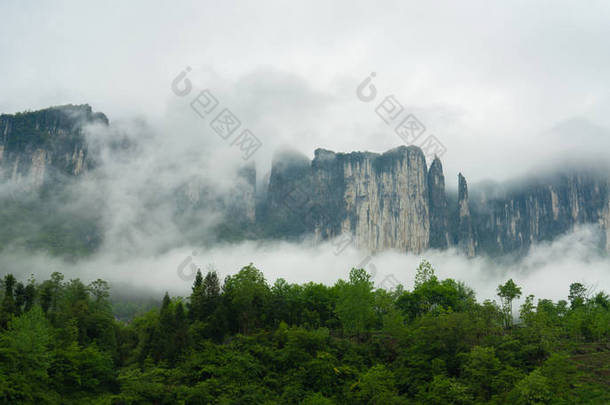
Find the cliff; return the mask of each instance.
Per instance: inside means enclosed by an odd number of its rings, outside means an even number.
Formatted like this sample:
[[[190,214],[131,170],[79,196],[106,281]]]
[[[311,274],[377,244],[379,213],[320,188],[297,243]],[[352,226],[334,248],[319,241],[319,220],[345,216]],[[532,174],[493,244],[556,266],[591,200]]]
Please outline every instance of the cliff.
[[[311,163],[302,160],[292,165],[276,158],[271,173],[267,201],[268,210],[277,212],[275,219],[281,222],[285,228],[295,221],[300,224],[304,232],[311,232],[320,240],[334,237],[343,234],[353,235],[356,246],[375,251],[390,249],[419,252],[429,247],[430,233],[428,184],[425,158],[420,148],[403,146],[381,154],[356,152],[345,154],[319,149],[315,151],[315,157]]]
[[[511,252],[525,253],[534,242],[549,241],[581,224],[591,224],[598,225],[603,236],[603,243],[607,249],[609,191],[608,184],[608,174],[600,170],[587,170],[574,168],[567,171],[561,171],[530,178],[521,182],[479,191],[473,204],[479,242],[483,251],[489,254],[503,254]]]
[[[474,257],[476,250],[477,240],[476,242],[475,231],[473,225],[473,221],[470,209],[467,183],[465,177],[460,173],[458,176],[458,231],[457,246],[469,257]]]
[[[605,249],[610,249],[608,171],[572,169],[563,172],[534,176],[522,181],[491,187],[484,185],[470,193],[466,178],[459,173],[456,199],[446,193],[442,162],[436,157],[427,170],[425,159],[420,148],[403,146],[381,154],[367,152],[339,153],[317,148],[313,161],[309,162],[303,155],[286,153],[274,159],[265,202],[256,221],[264,227],[273,224],[267,237],[293,237],[305,234],[314,234],[317,240],[329,239],[342,234],[353,236],[356,246],[375,252],[388,249],[418,253],[429,248],[445,249],[454,246],[469,257],[481,254],[496,256],[514,253],[522,255],[536,242],[551,240],[581,224],[592,224],[600,228]]]
[[[496,256],[515,253],[522,256],[536,242],[552,240],[582,224],[591,224],[600,230],[602,248],[610,252],[610,222],[609,177],[607,169],[564,168],[552,173],[535,173],[526,179],[505,184],[477,184],[469,186],[465,177],[459,173],[457,195],[447,192],[442,162],[436,157],[428,168],[423,152],[417,147],[401,146],[381,154],[368,152],[337,153],[317,148],[313,161],[300,153],[285,151],[275,154],[268,183],[263,190],[257,190],[256,169],[253,164],[242,167],[237,173],[233,188],[222,193],[193,179],[171,190],[158,190],[158,196],[170,196],[175,211],[173,219],[184,234],[195,242],[209,236],[209,231],[200,225],[205,215],[222,213],[216,239],[224,240],[302,238],[312,234],[317,241],[350,235],[357,247],[374,252],[390,249],[418,253],[430,248],[443,249],[454,247],[470,257],[480,254]],[[65,179],[75,179],[95,167],[84,136],[85,125],[93,124],[108,125],[108,119],[102,113],[94,113],[88,105],[68,105],[39,111],[0,116],[0,182],[18,185],[18,191],[39,189],[47,183],[52,190],[60,190]],[[87,224],[87,236],[94,233]]]
[[[442,166],[440,159],[435,158],[430,166],[428,173],[428,178],[430,223],[430,248],[445,249],[451,245],[450,238],[450,232],[449,209],[448,201],[445,190],[445,179]]]
[[[23,189],[35,190],[40,188],[44,183],[65,175],[72,177],[77,176],[88,169],[92,162],[88,158],[87,147],[82,128],[87,124],[100,123],[108,126],[108,119],[102,113],[94,113],[89,105],[65,105],[38,111],[20,113],[13,115],[0,115],[0,178],[18,185]]]

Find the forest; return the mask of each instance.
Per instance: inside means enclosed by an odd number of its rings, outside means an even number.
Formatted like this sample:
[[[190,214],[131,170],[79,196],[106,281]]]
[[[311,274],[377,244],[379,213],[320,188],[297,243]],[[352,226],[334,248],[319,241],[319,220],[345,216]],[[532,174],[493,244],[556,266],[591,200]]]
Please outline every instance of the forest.
[[[389,291],[375,287],[370,274],[362,269],[352,269],[347,277],[331,286],[317,283],[292,284],[280,278],[271,285],[252,263],[221,281],[216,272],[197,273],[188,297],[163,296],[160,306],[136,314],[128,319],[116,315],[109,284],[101,279],[87,284],[78,279],[64,280],[63,274],[53,272],[48,280],[19,280],[6,272],[0,284],[0,403],[9,404],[352,404],[610,404],[610,296],[575,282],[565,292],[567,300],[556,301],[521,294],[527,289],[510,279],[497,287],[497,300],[477,301],[474,291],[459,280],[437,278],[431,264],[424,260],[416,270],[412,291],[399,286]]]

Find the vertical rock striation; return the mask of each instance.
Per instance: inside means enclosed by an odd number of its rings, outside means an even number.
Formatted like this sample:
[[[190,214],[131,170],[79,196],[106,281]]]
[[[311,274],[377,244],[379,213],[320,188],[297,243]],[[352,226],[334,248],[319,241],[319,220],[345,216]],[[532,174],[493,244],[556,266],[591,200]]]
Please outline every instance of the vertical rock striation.
[[[67,105],[34,112],[27,112],[10,115],[0,115],[0,178],[37,190],[43,183],[55,179],[59,176],[77,176],[87,169],[90,163],[87,159],[87,146],[83,132],[83,128],[87,125],[97,123],[108,125],[108,119],[102,113],[94,113],[89,105]]]
[[[468,195],[468,188],[466,180],[461,173],[458,176],[458,247],[469,257],[474,257],[476,250],[476,240],[473,226],[473,222],[470,209]]]
[[[441,161],[436,157],[433,161],[428,172],[428,180],[430,215],[430,248],[445,249],[450,245],[449,228],[450,230],[449,219],[449,212],[448,203],[445,191],[445,180]]]
[[[234,187],[221,192],[196,181],[187,182],[181,191],[176,193],[176,216],[187,231],[210,210],[224,213],[223,231],[228,241],[238,238],[299,238],[312,233],[318,241],[349,233],[353,235],[356,246],[375,252],[387,249],[418,253],[428,248],[443,249],[455,245],[469,257],[482,253],[494,256],[509,254],[525,254],[532,245],[541,241],[550,241],[584,223],[599,227],[603,247],[610,252],[610,207],[608,170],[574,168],[543,175],[538,174],[520,182],[501,185],[479,185],[469,188],[463,175],[458,176],[458,196],[446,194],[442,162],[436,157],[427,169],[424,153],[418,148],[401,146],[381,154],[366,152],[338,153],[318,148],[312,161],[300,153],[282,152],[274,156],[268,187],[257,196],[255,166],[248,165],[239,170]],[[68,105],[39,111],[0,116],[0,181],[20,184],[17,190],[37,190],[46,184],[61,186],[65,178],[77,178],[94,167],[84,135],[85,126],[94,123],[108,125],[108,120],[102,113],[94,113],[88,105]]]
[[[376,251],[392,249],[419,253],[429,247],[430,235],[428,182],[425,158],[420,148],[402,146],[382,154],[359,152],[343,154],[320,149],[316,150],[314,160],[307,167],[300,165],[297,171],[299,176],[286,176],[283,168],[274,164],[269,186],[268,206],[274,208],[279,200],[285,201],[286,197],[279,197],[279,190],[285,190],[291,201],[303,201],[299,205],[298,216],[302,217],[306,231],[314,233],[318,239],[328,239],[347,232],[354,235],[356,246]],[[294,190],[295,197],[290,197],[290,190]]]
[[[602,172],[574,169],[568,172],[552,174],[531,179],[527,182],[508,186],[506,189],[495,190],[491,198],[483,194],[478,195],[475,202],[476,226],[482,250],[489,254],[526,253],[531,245],[540,241],[549,241],[560,235],[570,231],[578,224],[596,224],[601,227],[602,233],[607,233],[606,214],[608,199],[608,176]]]
[[[353,235],[357,246],[374,252],[389,249],[411,252],[420,252],[428,248],[444,249],[455,244],[468,258],[480,253],[491,255],[525,254],[534,243],[552,239],[571,230],[578,224],[599,224],[604,236],[604,246],[610,249],[608,186],[608,174],[573,170],[507,186],[482,187],[470,195],[465,177],[459,173],[457,202],[453,209],[448,202],[442,163],[436,158],[427,170],[424,156],[419,148],[402,146],[382,154],[366,152],[338,153],[318,148],[311,163],[302,155],[284,153],[282,158],[274,159],[263,215],[257,216],[257,221],[274,230],[268,236],[295,236],[311,233],[320,241],[348,233]]]
[[[355,235],[357,247],[365,247],[375,251],[394,249],[410,252],[420,252],[428,248],[430,236],[429,207],[426,162],[421,149],[413,147],[400,147],[374,157],[369,155],[359,156],[348,155],[343,160],[345,217],[341,225],[342,231],[350,231]]]

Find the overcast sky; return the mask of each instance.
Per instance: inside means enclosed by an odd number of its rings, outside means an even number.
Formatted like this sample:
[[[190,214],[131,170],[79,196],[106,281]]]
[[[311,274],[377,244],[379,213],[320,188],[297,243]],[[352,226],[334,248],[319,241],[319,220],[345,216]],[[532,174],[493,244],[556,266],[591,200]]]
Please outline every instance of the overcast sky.
[[[392,95],[448,148],[443,158],[449,186],[454,187],[456,173],[461,170],[471,182],[487,178],[501,179],[525,173],[528,168],[571,154],[588,158],[593,152],[608,159],[610,118],[610,2],[517,1],[505,2],[473,1],[396,2],[324,1],[291,2],[283,1],[227,2],[77,1],[29,2],[5,0],[0,3],[0,112],[13,112],[68,103],[88,103],[114,121],[138,117],[166,128],[179,109],[188,110],[188,101],[172,94],[169,83],[187,66],[192,67],[190,77],[197,88],[208,88],[264,142],[256,161],[264,168],[274,150],[282,145],[297,148],[311,157],[316,146],[341,151],[366,150],[380,152],[403,143],[375,113],[375,107],[384,96]],[[356,86],[372,72],[377,73],[373,82],[379,94],[374,102],[364,103],[356,97]]]

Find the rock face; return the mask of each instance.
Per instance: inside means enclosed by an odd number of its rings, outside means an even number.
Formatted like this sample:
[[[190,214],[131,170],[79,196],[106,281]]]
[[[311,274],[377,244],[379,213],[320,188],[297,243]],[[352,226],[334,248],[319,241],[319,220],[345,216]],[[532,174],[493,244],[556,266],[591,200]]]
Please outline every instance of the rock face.
[[[524,254],[535,242],[551,240],[581,224],[597,224],[603,233],[605,249],[610,249],[609,221],[608,173],[574,170],[561,174],[557,173],[507,186],[483,187],[470,193],[466,178],[459,173],[457,199],[453,207],[448,201],[442,165],[439,159],[434,159],[428,171],[422,151],[415,147],[400,147],[381,154],[358,152],[343,154],[321,149],[316,150],[314,159],[310,162],[302,155],[285,153],[274,161],[263,211],[268,214],[257,216],[257,222],[266,226],[273,223],[273,230],[267,236],[280,237],[313,234],[319,241],[345,234],[353,235],[355,245],[373,252],[389,249],[417,253],[429,248],[444,249],[454,245],[468,257],[483,254],[495,256],[513,253]]]
[[[97,123],[108,125],[108,119],[102,113],[93,113],[91,107],[87,105],[67,105],[34,112],[19,113],[14,115],[0,115],[0,178],[30,189],[37,189],[46,182],[63,175],[77,176],[87,169],[91,162],[87,158],[87,147],[83,133],[83,127],[88,124]]]
[[[369,154],[351,154],[338,157],[343,174],[342,186],[345,216],[341,219],[341,231],[350,232],[356,237],[356,247],[363,247],[375,251],[390,249],[413,252],[420,252],[428,248],[430,236],[429,205],[426,164],[424,155],[418,147],[400,147],[376,156]]]
[[[420,252],[428,248],[430,239],[429,202],[427,172],[425,158],[420,148],[403,146],[381,154],[356,152],[347,154],[336,153],[321,149],[315,150],[315,158],[311,163],[302,161],[296,165],[290,166],[274,164],[270,180],[267,204],[272,210],[280,204],[292,208],[294,214],[286,217],[287,221],[300,220],[305,231],[314,233],[318,239],[327,239],[343,234],[352,234],[357,247],[369,248],[372,252],[388,249],[415,252]]]
[[[450,239],[449,232],[450,228],[449,219],[449,210],[447,198],[445,191],[445,180],[441,160],[435,157],[428,172],[428,180],[430,215],[430,248],[444,249],[450,246]]]
[[[466,180],[461,173],[458,176],[458,238],[457,243],[459,248],[469,257],[474,257],[476,250],[476,241],[475,232],[473,226],[473,222],[469,205],[468,188]]]
[[[366,152],[339,153],[317,148],[313,161],[296,152],[281,152],[274,157],[268,185],[257,193],[256,168],[251,164],[239,169],[234,187],[224,194],[193,180],[178,190],[158,190],[177,198],[173,203],[181,230],[197,239],[206,232],[191,232],[207,211],[224,213],[219,233],[224,233],[223,240],[239,240],[247,238],[286,238],[299,239],[312,234],[317,241],[330,239],[341,235],[350,236],[357,247],[376,252],[388,249],[418,253],[430,248],[441,249],[455,247],[470,257],[480,254],[499,256],[512,253],[523,254],[536,242],[549,241],[581,224],[591,224],[600,230],[602,247],[610,252],[610,223],[609,174],[607,169],[568,169],[544,175],[538,174],[523,181],[499,185],[475,185],[469,189],[465,176],[458,175],[458,196],[446,193],[442,162],[436,157],[428,169],[424,155],[419,148],[401,146],[381,154]],[[75,106],[69,105],[39,111],[0,116],[0,182],[19,184],[35,190],[46,184],[59,184],[67,178],[74,179],[91,170],[95,164],[90,156],[83,132],[86,125],[93,123],[108,125],[108,120],[102,113],[94,113],[88,105]]]
[[[525,253],[533,243],[552,239],[571,230],[578,224],[596,224],[600,226],[602,234],[608,235],[608,174],[600,171],[574,169],[567,172],[550,174],[519,184],[480,193],[476,197],[473,205],[476,218],[476,227],[482,250],[489,254],[503,254],[512,252]]]

